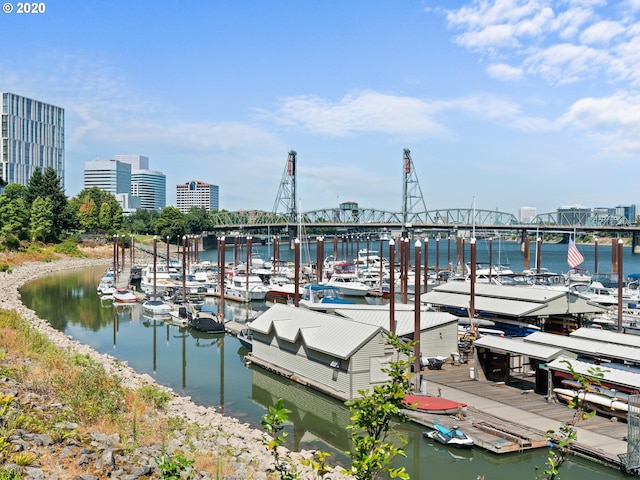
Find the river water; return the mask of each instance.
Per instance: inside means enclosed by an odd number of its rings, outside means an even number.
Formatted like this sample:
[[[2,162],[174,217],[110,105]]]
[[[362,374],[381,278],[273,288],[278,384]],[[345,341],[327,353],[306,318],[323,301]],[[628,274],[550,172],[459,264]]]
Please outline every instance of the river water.
[[[290,449],[319,449],[331,452],[330,462],[344,464],[349,461],[343,452],[349,449],[349,437],[345,428],[349,421],[349,413],[342,403],[244,362],[246,352],[235,337],[227,335],[208,335],[143,316],[139,305],[117,308],[97,297],[96,288],[103,271],[97,267],[84,270],[57,274],[27,284],[21,290],[22,301],[42,318],[48,319],[53,327],[102,353],[108,353],[127,363],[137,371],[151,375],[158,383],[171,387],[178,393],[191,397],[195,403],[216,408],[221,412],[259,429],[262,416],[278,398],[284,398],[286,407],[292,410],[288,427]],[[475,479],[482,474],[488,480],[510,480],[514,478],[535,478],[535,466],[543,465],[548,452],[542,451],[497,455],[477,449],[466,451],[448,449],[423,438],[421,428],[410,423],[400,426],[408,441],[406,446],[407,458],[400,461],[414,479],[435,478]],[[629,477],[619,472],[582,459],[576,458],[565,464],[560,472],[563,480],[621,479]],[[263,304],[241,305],[226,301],[226,315],[240,322],[253,318],[268,307]],[[566,246],[548,245],[541,264],[554,271],[566,270]],[[523,259],[516,244],[507,242],[503,245],[501,263],[510,263],[512,269],[517,270]],[[624,253],[625,274],[640,271],[640,257]],[[580,247],[588,265],[593,247]],[[217,259],[216,251],[201,252],[201,258]],[[606,249],[601,246],[599,256],[602,262],[608,262]],[[208,299],[205,308],[216,310],[216,299]],[[442,265],[446,265],[446,247],[441,247]],[[294,255],[284,249],[280,257],[286,260]],[[233,252],[226,251],[227,259],[233,259]],[[494,249],[493,256],[495,262],[498,254]],[[435,265],[434,256],[428,264]]]

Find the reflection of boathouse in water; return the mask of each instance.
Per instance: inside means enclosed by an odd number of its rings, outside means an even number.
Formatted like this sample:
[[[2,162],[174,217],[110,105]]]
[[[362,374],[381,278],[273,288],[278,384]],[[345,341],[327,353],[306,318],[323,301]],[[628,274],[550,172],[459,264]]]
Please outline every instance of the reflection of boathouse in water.
[[[348,408],[340,401],[324,394],[305,387],[295,382],[256,366],[251,368],[252,376],[252,400],[266,408],[276,404],[277,400],[282,397],[285,401],[285,406],[293,411],[288,418],[293,424],[293,435],[288,436],[293,442],[295,451],[317,449],[326,451],[329,445],[338,452],[348,451],[351,446],[350,434],[346,427],[350,422],[350,413]]]
[[[284,305],[276,304],[252,322],[253,342],[251,361],[277,373],[342,400],[355,398],[360,390],[370,390],[388,380],[388,375],[382,371],[393,358],[395,350],[386,343],[385,334],[389,321],[389,308],[365,306],[362,310],[346,309],[334,315]],[[448,356],[453,352],[457,352],[457,318],[449,314],[437,312],[420,312],[422,356]],[[414,312],[396,312],[396,331],[401,337],[413,339]]]

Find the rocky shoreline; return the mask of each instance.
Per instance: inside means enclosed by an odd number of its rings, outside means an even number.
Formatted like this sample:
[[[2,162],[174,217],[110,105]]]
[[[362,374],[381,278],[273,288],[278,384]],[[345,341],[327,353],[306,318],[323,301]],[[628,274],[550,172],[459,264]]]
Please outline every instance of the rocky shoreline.
[[[194,456],[200,452],[214,455],[218,451],[232,452],[226,469],[234,473],[229,474],[193,471],[190,478],[213,479],[273,479],[265,472],[273,466],[273,458],[262,444],[262,432],[221,414],[211,407],[198,406],[187,397],[182,397],[170,389],[159,385],[149,375],[137,373],[125,363],[107,354],[101,354],[56,330],[21,303],[19,289],[24,283],[54,272],[110,264],[111,258],[70,258],[50,262],[31,262],[16,267],[11,273],[0,272],[0,304],[4,310],[15,310],[36,329],[46,335],[57,348],[88,356],[101,364],[108,373],[121,379],[123,386],[135,390],[146,385],[152,385],[170,392],[172,398],[166,408],[166,416],[180,418],[198,427],[200,434],[197,440],[190,438],[187,446],[185,431],[175,431],[173,440],[164,445],[154,445],[124,450],[119,435],[107,435],[97,431],[86,434],[83,443],[69,438],[66,442],[56,443],[46,434],[35,435],[20,431],[12,442],[14,451],[33,451],[39,458],[38,466],[22,467],[5,463],[2,467],[15,469],[27,479],[64,479],[97,480],[103,478],[116,478],[126,480],[146,478],[162,478],[155,461],[163,452],[190,451],[195,447]],[[56,399],[47,398],[12,380],[0,378],[0,395],[9,395],[36,404],[39,409],[55,414],[56,409],[63,408]],[[304,479],[317,478],[316,474],[301,464],[301,460],[312,456],[314,452],[287,452],[295,462]],[[78,472],[56,472],[55,459],[72,457]],[[336,468],[323,478],[349,479]],[[62,429],[74,430],[78,425],[61,425]]]

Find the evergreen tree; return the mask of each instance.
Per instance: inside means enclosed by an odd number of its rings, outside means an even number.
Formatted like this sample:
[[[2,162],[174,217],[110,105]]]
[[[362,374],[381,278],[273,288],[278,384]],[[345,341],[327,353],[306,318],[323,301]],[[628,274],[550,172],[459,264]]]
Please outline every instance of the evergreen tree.
[[[52,203],[49,198],[36,197],[32,203],[30,223],[31,237],[31,241],[40,241],[44,242],[53,240],[55,236],[54,225],[54,216]]]

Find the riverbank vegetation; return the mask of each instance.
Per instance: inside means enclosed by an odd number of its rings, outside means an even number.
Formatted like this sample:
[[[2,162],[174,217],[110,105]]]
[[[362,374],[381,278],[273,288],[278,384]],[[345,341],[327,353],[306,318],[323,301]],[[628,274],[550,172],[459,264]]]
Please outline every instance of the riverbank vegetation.
[[[12,441],[18,429],[25,430],[31,434],[47,434],[54,444],[71,443],[93,449],[92,442],[96,431],[108,436],[116,434],[120,440],[118,448],[126,452],[144,445],[168,445],[177,430],[185,433],[193,448],[167,454],[157,460],[158,465],[178,464],[184,459],[198,471],[209,471],[213,476],[225,471],[229,455],[198,451],[196,456],[195,444],[202,431],[195,425],[189,424],[182,418],[167,415],[166,406],[173,396],[162,388],[147,385],[135,390],[124,387],[118,378],[108,374],[100,364],[88,357],[59,349],[43,334],[37,331],[14,311],[0,310],[0,375],[3,385],[12,385],[10,389],[3,388],[0,397],[0,464],[16,467],[37,466],[51,476],[63,474],[60,478],[73,478],[76,474],[87,473],[87,469],[77,464],[77,457],[51,456],[51,446],[44,442],[39,448],[35,446],[27,452],[14,450]],[[3,474],[4,467],[0,466],[0,479]]]

